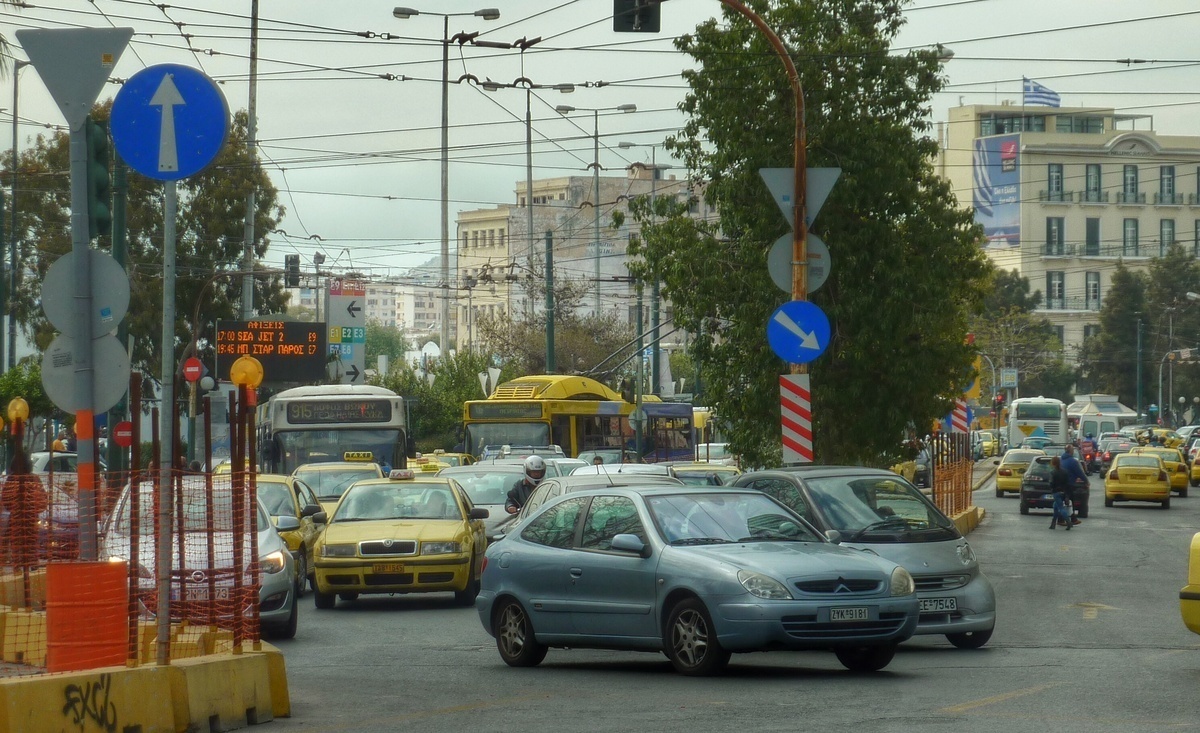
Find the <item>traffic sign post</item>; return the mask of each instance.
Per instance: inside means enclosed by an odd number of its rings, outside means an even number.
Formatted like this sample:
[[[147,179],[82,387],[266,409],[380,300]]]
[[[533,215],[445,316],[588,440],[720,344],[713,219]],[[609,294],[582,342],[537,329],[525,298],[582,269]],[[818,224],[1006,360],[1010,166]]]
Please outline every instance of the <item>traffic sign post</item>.
[[[343,383],[362,384],[365,380],[365,343],[366,331],[363,310],[366,292],[365,284],[357,281],[335,279],[330,282],[327,301],[328,344],[330,377]]]
[[[132,436],[132,423],[128,421],[122,421],[114,426],[112,433],[112,440],[119,446],[123,448],[128,448],[132,446],[133,437]]]
[[[204,366],[200,359],[193,357],[189,357],[183,364],[182,372],[185,380],[191,383],[195,383],[203,376]]]
[[[819,307],[809,301],[791,301],[782,305],[775,311],[767,325],[767,337],[773,351],[783,360],[792,364],[805,364],[814,360],[822,354],[828,346],[830,337],[830,325],[827,317]]]
[[[781,414],[783,454],[782,458],[784,465],[800,463],[811,463],[813,459],[810,378],[808,374],[780,375]]]

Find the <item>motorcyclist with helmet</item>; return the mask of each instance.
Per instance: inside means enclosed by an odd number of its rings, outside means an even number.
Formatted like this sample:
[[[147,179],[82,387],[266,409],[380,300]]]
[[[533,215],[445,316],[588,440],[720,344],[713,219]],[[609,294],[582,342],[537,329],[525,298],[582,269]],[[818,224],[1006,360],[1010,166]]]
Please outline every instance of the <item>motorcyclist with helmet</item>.
[[[523,474],[508,492],[505,507],[506,512],[510,514],[517,514],[543,479],[546,473],[546,465],[544,459],[537,455],[531,455],[524,460],[523,465],[524,470]]]

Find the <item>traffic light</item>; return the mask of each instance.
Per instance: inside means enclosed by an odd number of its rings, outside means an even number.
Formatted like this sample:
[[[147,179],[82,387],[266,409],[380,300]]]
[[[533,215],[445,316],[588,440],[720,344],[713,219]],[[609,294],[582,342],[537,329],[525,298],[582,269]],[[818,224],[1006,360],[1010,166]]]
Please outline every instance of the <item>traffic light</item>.
[[[285,283],[287,287],[298,287],[300,284],[300,255],[296,254],[285,255]]]
[[[107,127],[87,117],[85,123],[84,134],[86,143],[87,217],[88,221],[89,239],[110,234],[112,226],[112,212],[111,147]]]
[[[613,31],[620,32],[658,33],[660,29],[660,0],[614,0]]]
[[[997,393],[994,398],[994,403],[993,408],[996,413],[999,414],[1004,410],[1006,403],[1006,395],[1003,393]]]

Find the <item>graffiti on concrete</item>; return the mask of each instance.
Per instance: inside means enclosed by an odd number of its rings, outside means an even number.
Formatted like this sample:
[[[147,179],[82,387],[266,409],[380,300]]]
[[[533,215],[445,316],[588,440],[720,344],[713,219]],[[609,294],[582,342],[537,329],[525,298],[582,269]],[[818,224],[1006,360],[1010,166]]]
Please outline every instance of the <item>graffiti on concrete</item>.
[[[89,724],[93,724],[106,733],[116,733],[118,716],[115,703],[110,700],[111,686],[111,674],[101,674],[98,681],[90,681],[79,684],[72,683],[64,687],[65,703],[62,710],[63,716],[68,717],[73,725],[78,726],[78,730],[82,733]]]

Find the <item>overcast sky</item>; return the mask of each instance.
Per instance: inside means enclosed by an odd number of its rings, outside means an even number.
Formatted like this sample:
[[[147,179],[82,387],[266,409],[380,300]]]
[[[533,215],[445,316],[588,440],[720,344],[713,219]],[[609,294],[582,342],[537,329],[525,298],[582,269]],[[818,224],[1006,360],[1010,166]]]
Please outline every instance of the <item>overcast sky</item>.
[[[300,252],[307,264],[319,249],[331,264],[390,276],[426,261],[440,249],[439,169],[442,17],[431,15],[395,20],[392,1],[261,0],[257,129],[262,158],[287,210],[267,260],[281,266],[285,254]],[[945,44],[956,54],[946,67],[951,86],[934,100],[934,120],[945,119],[947,109],[960,103],[1020,102],[1021,76],[1033,78],[1061,94],[1064,106],[1092,105],[1152,116],[1159,133],[1196,135],[1200,54],[1193,47],[1200,21],[1194,0],[1145,0],[1133,4],[1087,0],[921,0],[909,5],[897,49]],[[618,149],[618,142],[657,143],[683,123],[677,106],[686,91],[679,74],[690,60],[674,50],[671,39],[720,12],[718,0],[671,0],[663,4],[661,34],[616,34],[611,31],[612,0],[494,0],[478,4],[455,0],[404,0],[416,9],[465,14],[450,18],[449,34],[480,31],[479,39],[505,42],[541,37],[527,52],[451,46],[450,81],[467,74],[509,84],[523,75],[537,85],[576,84],[573,94],[539,89],[532,98],[534,178],[591,174],[593,113],[580,111],[565,119],[552,109],[559,103],[585,109],[637,104],[636,113],[600,112],[601,164],[608,175],[620,175],[632,161],[650,161],[651,148]],[[0,33],[11,41],[16,58],[26,59],[15,38],[16,29],[129,26],[137,31],[112,76],[126,79],[149,65],[168,62],[197,67],[221,83],[232,109],[245,109],[248,100],[249,0],[190,0],[163,8],[145,0],[39,0],[36,7],[0,14]],[[524,179],[524,92],[512,88],[490,93],[467,83],[449,85],[451,237],[456,212],[514,202],[514,183]],[[20,146],[63,118],[32,69],[25,68],[20,81]],[[0,127],[11,129],[12,73],[0,82]],[[498,7],[502,18],[487,22],[471,14],[483,7]],[[1125,65],[1119,59],[1142,59],[1156,63]],[[117,86],[109,85],[101,99],[115,95]],[[657,163],[670,163],[659,149]]]

